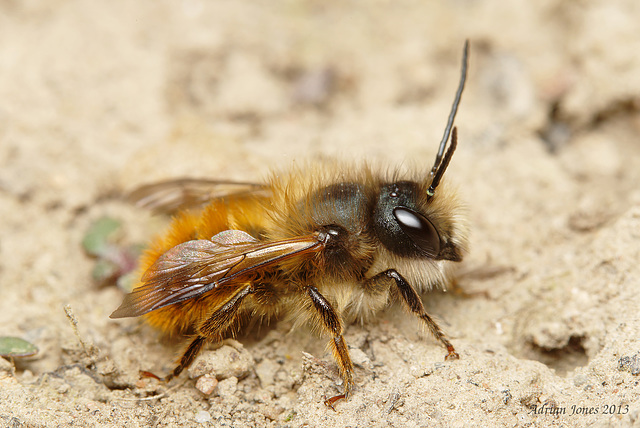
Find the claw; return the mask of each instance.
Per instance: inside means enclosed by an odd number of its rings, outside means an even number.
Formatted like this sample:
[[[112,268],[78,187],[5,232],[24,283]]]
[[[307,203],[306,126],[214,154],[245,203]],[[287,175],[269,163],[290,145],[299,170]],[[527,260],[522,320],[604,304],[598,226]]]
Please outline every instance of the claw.
[[[336,411],[335,406],[334,408],[334,403],[342,399],[347,399],[347,395],[345,394],[339,394],[324,401],[324,404],[329,407],[333,410]]]
[[[448,361],[452,360],[456,360],[460,358],[459,354],[457,353],[452,345],[449,345],[447,348],[448,353],[445,357],[445,360]]]
[[[140,378],[152,378],[160,381],[164,381],[166,378],[165,379],[161,378],[153,373],[152,372],[140,370],[139,373]]]

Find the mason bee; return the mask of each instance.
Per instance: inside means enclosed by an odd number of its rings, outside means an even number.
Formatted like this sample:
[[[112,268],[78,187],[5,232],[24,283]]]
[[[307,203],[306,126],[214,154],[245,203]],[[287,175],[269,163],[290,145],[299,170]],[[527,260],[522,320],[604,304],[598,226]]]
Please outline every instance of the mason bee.
[[[398,172],[381,172],[367,165],[356,168],[349,164],[318,165],[292,169],[286,174],[275,174],[264,184],[183,179],[141,187],[133,196],[140,204],[161,211],[178,210],[168,232],[154,242],[141,260],[141,278],[138,285],[112,314],[111,318],[144,316],[148,323],[168,334],[195,333],[176,367],[164,380],[170,380],[189,366],[206,343],[219,341],[236,331],[244,318],[256,319],[290,315],[297,320],[306,320],[331,337],[328,346],[336,360],[344,385],[343,393],[327,400],[328,405],[349,396],[354,385],[353,366],[343,335],[345,322],[373,315],[397,297],[447,349],[446,359],[458,359],[458,354],[439,326],[426,312],[418,293],[444,287],[451,282],[455,263],[461,261],[467,247],[468,226],[456,194],[442,179],[457,145],[457,130],[453,125],[466,79],[468,60],[468,41],[464,47],[460,82],[433,168],[409,175]]]

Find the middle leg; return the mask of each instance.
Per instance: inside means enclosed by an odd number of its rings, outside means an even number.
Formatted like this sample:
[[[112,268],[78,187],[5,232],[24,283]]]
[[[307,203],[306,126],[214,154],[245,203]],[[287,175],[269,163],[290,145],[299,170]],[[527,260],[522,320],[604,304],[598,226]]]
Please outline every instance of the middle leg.
[[[306,291],[311,300],[313,307],[317,312],[324,328],[333,336],[329,344],[333,355],[338,364],[341,376],[344,382],[344,393],[325,400],[327,405],[333,408],[333,403],[341,399],[347,399],[352,389],[354,383],[353,378],[353,365],[345,342],[342,334],[343,332],[342,322],[339,315],[322,294],[313,286],[307,286]]]

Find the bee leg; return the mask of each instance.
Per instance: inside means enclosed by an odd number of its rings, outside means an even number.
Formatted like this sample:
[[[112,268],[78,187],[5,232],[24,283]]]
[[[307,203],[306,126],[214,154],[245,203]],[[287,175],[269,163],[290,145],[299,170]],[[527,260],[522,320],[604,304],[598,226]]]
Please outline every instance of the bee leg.
[[[334,358],[338,364],[339,370],[344,382],[344,393],[325,400],[325,404],[332,408],[334,403],[339,400],[348,398],[353,386],[353,365],[345,342],[342,334],[343,330],[342,323],[338,314],[322,294],[320,294],[316,287],[309,286],[305,289],[310,298],[314,308],[319,315],[324,328],[333,336],[329,344]]]
[[[165,377],[163,381],[168,382],[175,377],[179,376],[183,370],[191,364],[206,342],[206,337],[201,336],[197,336],[189,345],[184,353],[180,359],[179,363],[170,374]]]
[[[459,359],[459,355],[444,333],[434,320],[426,313],[422,302],[419,296],[413,287],[407,282],[405,278],[394,269],[389,269],[374,276],[368,281],[377,281],[386,278],[393,279],[396,285],[402,300],[410,311],[417,315],[426,325],[435,338],[441,342],[446,348],[448,353],[445,359]]]
[[[189,345],[172,373],[166,376],[164,380],[168,382],[174,377],[176,377],[186,368],[191,364],[208,340],[220,341],[224,332],[235,320],[239,309],[244,298],[253,291],[252,286],[248,285],[238,292],[221,307],[213,312],[198,328],[198,334]]]

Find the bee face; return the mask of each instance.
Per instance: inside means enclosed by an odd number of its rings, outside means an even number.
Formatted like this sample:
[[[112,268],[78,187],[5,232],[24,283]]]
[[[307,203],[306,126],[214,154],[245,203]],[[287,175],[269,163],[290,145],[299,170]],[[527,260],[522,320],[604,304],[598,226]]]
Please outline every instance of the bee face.
[[[208,203],[201,212],[184,211],[177,215],[169,232],[154,243],[141,261],[141,281],[111,316],[115,318],[143,315],[149,323],[168,333],[183,333],[190,329],[197,333],[167,381],[188,367],[207,341],[217,341],[236,328],[243,317],[267,317],[289,312],[309,321],[331,337],[329,344],[344,380],[345,392],[327,401],[329,405],[349,394],[353,385],[353,367],[343,335],[344,320],[349,312],[356,315],[378,311],[394,295],[423,322],[447,350],[447,358],[458,358],[453,346],[425,311],[417,291],[445,285],[451,280],[452,262],[459,262],[466,247],[466,227],[455,195],[449,187],[440,184],[457,144],[457,134],[453,124],[466,76],[467,48],[465,44],[462,76],[446,129],[432,168],[409,179],[390,178],[369,166],[357,167],[334,164],[292,170],[287,174],[276,174],[265,184],[240,183],[183,179],[149,186],[136,191],[137,198],[155,209],[171,208],[199,201]]]
[[[391,252],[402,257],[428,258],[435,259],[440,255],[441,239],[437,229],[429,219],[419,212],[418,199],[424,195],[417,183],[406,181],[402,181],[384,185],[381,189],[373,215],[374,230],[381,243]]]

